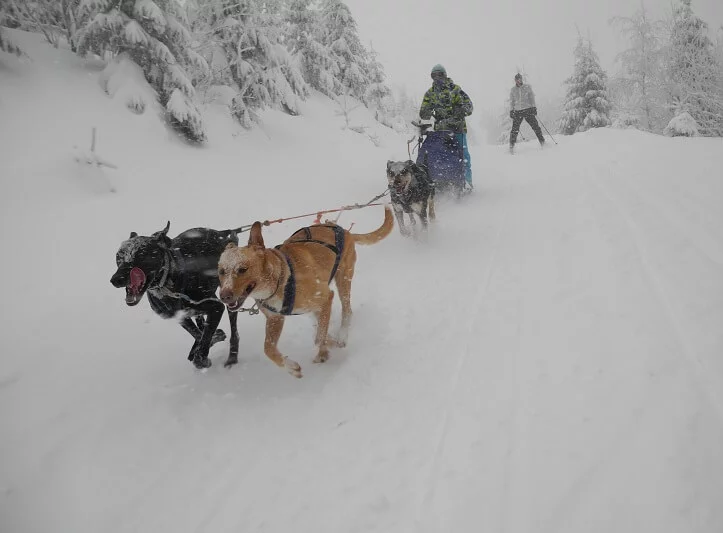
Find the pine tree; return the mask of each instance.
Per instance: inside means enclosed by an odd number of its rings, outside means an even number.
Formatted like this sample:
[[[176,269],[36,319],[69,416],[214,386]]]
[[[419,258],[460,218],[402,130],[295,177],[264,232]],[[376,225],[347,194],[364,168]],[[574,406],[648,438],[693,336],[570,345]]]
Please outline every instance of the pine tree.
[[[207,0],[199,2],[201,27],[205,30],[207,49],[212,59],[212,82],[232,86],[237,93],[231,107],[232,113],[244,127],[249,128],[260,120],[258,112],[268,107],[280,107],[290,114],[298,114],[298,99],[307,97],[308,88],[298,65],[284,43],[284,27],[279,22],[282,18],[282,3],[257,0]]]
[[[619,27],[622,35],[628,39],[630,47],[618,55],[617,60],[622,66],[622,75],[616,79],[620,99],[625,100],[623,109],[641,118],[647,131],[660,131],[662,118],[661,69],[661,34],[662,30],[661,22],[651,21],[643,3],[640,8],[630,17],[616,17],[610,22]]]
[[[329,72],[333,77],[334,94],[339,95],[348,94],[363,102],[369,85],[366,67],[368,63],[368,53],[362,44],[358,36],[356,23],[348,7],[340,0],[324,0],[321,9],[320,31],[321,35],[319,41],[330,50],[332,62]]]
[[[83,24],[85,21],[82,17],[80,9],[81,0],[60,0],[60,15],[64,29],[66,33],[66,37],[72,51],[77,53],[77,35],[79,26]]]
[[[568,135],[587,130],[591,128],[608,126],[612,123],[609,117],[610,109],[606,87],[606,74],[600,66],[598,57],[592,48],[591,41],[585,42],[580,35],[574,51],[575,64],[574,73],[566,82],[568,86],[564,109],[559,125],[562,133]]]
[[[368,85],[362,101],[375,113],[376,120],[389,127],[393,127],[398,114],[391,90],[386,84],[386,75],[382,65],[377,59],[377,52],[370,46],[368,57],[368,62],[365,69],[367,73],[367,81]]]
[[[79,32],[78,50],[81,55],[90,52],[102,55],[106,52],[133,62],[139,67],[148,82],[155,91],[171,125],[192,142],[203,142],[206,138],[203,122],[199,111],[194,102],[195,90],[192,80],[195,72],[207,72],[207,65],[204,59],[193,51],[182,2],[178,0],[82,0],[80,11],[92,18]]]
[[[41,33],[50,44],[57,48],[61,37],[66,33],[63,23],[61,6],[57,0],[6,0],[0,3],[0,10],[2,10],[7,21],[13,24],[13,26],[23,30]]]
[[[412,121],[419,121],[419,110],[421,103],[419,100],[409,96],[404,87],[397,87],[392,92],[392,97],[394,101],[396,113],[396,117],[394,120],[394,130],[406,133],[418,131],[412,127]]]
[[[690,0],[680,0],[673,13],[671,25],[670,38],[665,59],[666,88],[668,95],[668,104],[675,115],[686,112],[690,114],[696,122],[701,135],[710,136],[723,136],[723,72],[715,57],[714,45],[707,33],[707,25],[693,13]]]
[[[9,24],[16,28],[43,34],[47,42],[58,48],[61,38],[65,38],[69,44],[72,51],[76,52],[75,37],[77,30],[78,11],[82,0],[0,0],[0,14],[5,20],[5,24]]]
[[[340,86],[337,80],[338,66],[330,49],[321,42],[324,34],[322,30],[320,11],[312,4],[312,0],[290,0],[286,13],[286,42],[290,52],[302,74],[309,86],[325,95],[334,98]]]

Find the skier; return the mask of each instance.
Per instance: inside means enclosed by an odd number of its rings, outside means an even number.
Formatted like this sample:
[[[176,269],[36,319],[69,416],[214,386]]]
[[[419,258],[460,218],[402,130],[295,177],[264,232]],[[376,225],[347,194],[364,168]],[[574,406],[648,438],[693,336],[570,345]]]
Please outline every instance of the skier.
[[[421,119],[428,120],[433,116],[435,117],[434,131],[440,131],[444,130],[454,132],[458,141],[463,148],[465,167],[465,181],[468,188],[472,189],[472,182],[471,161],[466,138],[467,129],[465,117],[471,115],[473,110],[473,105],[468,95],[447,76],[446,70],[442,65],[438,64],[432,68],[431,75],[433,82],[432,87],[428,89],[423,98],[419,113]]]
[[[509,115],[513,122],[512,128],[510,134],[510,145],[509,150],[511,154],[514,153],[514,148],[522,121],[526,120],[536,134],[541,147],[544,147],[545,140],[540,127],[536,118],[537,112],[535,101],[535,96],[531,86],[523,83],[522,75],[518,73],[514,76],[515,86],[511,88],[510,93],[511,110]]]

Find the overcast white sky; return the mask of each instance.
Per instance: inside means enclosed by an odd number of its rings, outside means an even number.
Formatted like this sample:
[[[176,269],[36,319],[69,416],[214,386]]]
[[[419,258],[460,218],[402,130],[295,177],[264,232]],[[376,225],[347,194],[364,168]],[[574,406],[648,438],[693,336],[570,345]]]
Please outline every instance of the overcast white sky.
[[[469,93],[478,111],[503,104],[518,68],[524,67],[539,98],[564,94],[561,82],[572,73],[573,60],[572,53],[577,34],[576,25],[584,35],[589,34],[604,67],[611,73],[615,55],[623,46],[617,30],[607,23],[612,16],[631,15],[641,5],[638,0],[345,0],[358,23],[360,36],[367,46],[372,41],[392,85],[406,86],[409,93],[421,97],[430,84],[429,72],[434,64],[441,63],[446,67],[449,75]],[[714,29],[723,25],[723,0],[693,0],[693,10]],[[645,0],[646,8],[656,17],[670,12],[673,0]]]

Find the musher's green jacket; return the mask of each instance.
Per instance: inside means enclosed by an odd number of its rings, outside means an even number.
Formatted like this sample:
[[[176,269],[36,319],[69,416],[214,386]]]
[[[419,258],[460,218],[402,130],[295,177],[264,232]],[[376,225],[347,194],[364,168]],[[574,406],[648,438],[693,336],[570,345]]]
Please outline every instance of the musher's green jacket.
[[[473,105],[468,95],[457,85],[448,77],[440,87],[433,85],[425,94],[419,111],[420,119],[429,120],[433,115],[435,118],[434,131],[445,130],[452,131],[456,133],[467,133],[465,117],[471,115],[473,110]]]

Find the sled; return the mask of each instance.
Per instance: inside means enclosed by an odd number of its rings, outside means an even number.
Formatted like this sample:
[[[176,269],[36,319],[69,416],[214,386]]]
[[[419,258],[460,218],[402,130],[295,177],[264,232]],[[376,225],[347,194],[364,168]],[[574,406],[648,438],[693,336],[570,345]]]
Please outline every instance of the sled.
[[[465,167],[463,147],[453,132],[449,131],[427,131],[431,125],[413,122],[412,124],[419,129],[419,135],[417,141],[417,165],[423,165],[427,168],[429,176],[434,183],[437,191],[442,193],[446,192],[458,197],[462,196],[465,191]]]

